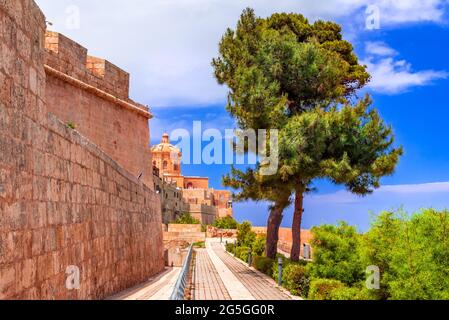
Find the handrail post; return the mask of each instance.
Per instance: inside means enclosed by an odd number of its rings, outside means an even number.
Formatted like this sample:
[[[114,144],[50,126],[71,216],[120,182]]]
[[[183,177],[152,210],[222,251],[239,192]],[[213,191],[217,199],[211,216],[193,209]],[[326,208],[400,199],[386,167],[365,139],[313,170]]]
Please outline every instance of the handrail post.
[[[282,286],[283,272],[283,261],[282,257],[279,257],[278,260],[278,282],[279,286]]]
[[[190,265],[192,260],[193,250],[193,245],[191,245],[188,252],[186,259],[184,262],[181,272],[176,283],[172,294],[170,300],[184,300],[185,295],[185,291],[188,279],[188,277],[190,269]]]

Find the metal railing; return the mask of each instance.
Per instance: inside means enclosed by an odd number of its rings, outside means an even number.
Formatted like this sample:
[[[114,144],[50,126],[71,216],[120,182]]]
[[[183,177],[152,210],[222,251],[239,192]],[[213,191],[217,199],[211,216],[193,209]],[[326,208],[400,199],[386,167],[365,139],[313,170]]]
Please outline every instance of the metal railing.
[[[170,298],[170,300],[184,300],[185,296],[185,292],[186,286],[188,282],[188,278],[190,269],[190,265],[192,260],[193,252],[193,245],[191,245],[188,252],[186,259],[184,262],[181,272],[175,285],[174,290]]]

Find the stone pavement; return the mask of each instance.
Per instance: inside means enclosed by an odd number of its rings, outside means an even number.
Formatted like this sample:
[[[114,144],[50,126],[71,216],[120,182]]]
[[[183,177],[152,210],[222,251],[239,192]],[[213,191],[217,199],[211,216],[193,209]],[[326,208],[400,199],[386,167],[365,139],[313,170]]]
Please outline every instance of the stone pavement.
[[[198,249],[194,251],[196,252],[192,278],[192,291],[191,295],[193,300],[232,300],[223,282],[213,264],[206,249]]]
[[[216,239],[208,239],[206,242],[206,246],[207,252],[213,263],[215,268],[226,287],[230,295],[232,300],[255,300],[255,298],[243,284],[235,275],[224,263],[217,255],[213,247],[215,243]]]
[[[106,300],[169,300],[179,275],[181,271],[181,268],[166,268],[166,270],[160,274],[148,280],[147,282],[126,290]]]
[[[299,298],[294,297],[279,287],[274,280],[235,258],[226,252],[219,239],[206,239],[206,249],[196,249],[192,273],[190,289],[191,300],[299,300]],[[168,268],[165,272],[149,280],[148,282],[136,287],[129,289],[109,299],[118,300],[168,300],[173,290],[178,277],[180,273],[180,268]]]
[[[256,300],[292,300],[292,297],[278,287],[274,280],[263,274],[249,267],[227,253],[225,251],[222,245],[218,243],[211,243],[211,246],[216,255],[221,259],[226,266],[247,289]]]

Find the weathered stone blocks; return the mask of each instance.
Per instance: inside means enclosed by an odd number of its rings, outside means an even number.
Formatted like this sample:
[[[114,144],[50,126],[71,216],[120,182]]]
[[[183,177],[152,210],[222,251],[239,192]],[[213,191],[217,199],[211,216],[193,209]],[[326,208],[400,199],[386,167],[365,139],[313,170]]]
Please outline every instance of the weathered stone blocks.
[[[143,281],[163,268],[163,261],[160,204],[154,192],[137,180],[135,172],[130,173],[98,147],[77,132],[67,128],[66,123],[47,113],[46,98],[46,78],[43,60],[49,58],[44,48],[45,19],[33,0],[0,0],[0,227],[0,299],[100,299]],[[55,58],[54,63],[64,61],[63,67],[69,67],[77,61],[83,62],[85,49],[65,38],[64,59]],[[71,265],[79,267],[81,280],[80,290],[69,291],[65,286],[66,268]],[[118,79],[112,85],[123,85],[127,80],[127,75],[104,61],[105,78],[109,73]],[[148,134],[148,124],[144,121],[146,128],[142,125],[137,134]],[[137,163],[146,159],[143,152]],[[59,42],[57,50],[62,50]]]

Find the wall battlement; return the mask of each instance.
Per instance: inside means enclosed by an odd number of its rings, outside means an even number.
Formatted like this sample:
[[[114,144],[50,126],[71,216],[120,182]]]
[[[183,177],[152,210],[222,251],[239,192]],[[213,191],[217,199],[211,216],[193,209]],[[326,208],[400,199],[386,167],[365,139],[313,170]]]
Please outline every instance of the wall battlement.
[[[149,135],[148,121],[153,116],[148,112],[148,108],[129,99],[129,74],[106,60],[88,55],[88,50],[76,42],[57,32],[45,31],[44,67],[46,76],[45,83],[46,102],[47,110],[55,115],[64,122],[73,124],[78,131],[98,146],[128,171],[136,176],[142,176],[143,181],[151,188],[153,186],[151,162],[147,161],[151,154],[148,148]]]
[[[46,65],[76,79],[125,101],[129,102],[139,108],[148,111],[148,108],[129,99],[129,88],[130,74],[104,59],[95,57],[88,55],[88,50],[84,47],[76,42],[59,33],[51,31],[46,31],[45,37],[46,59]]]

